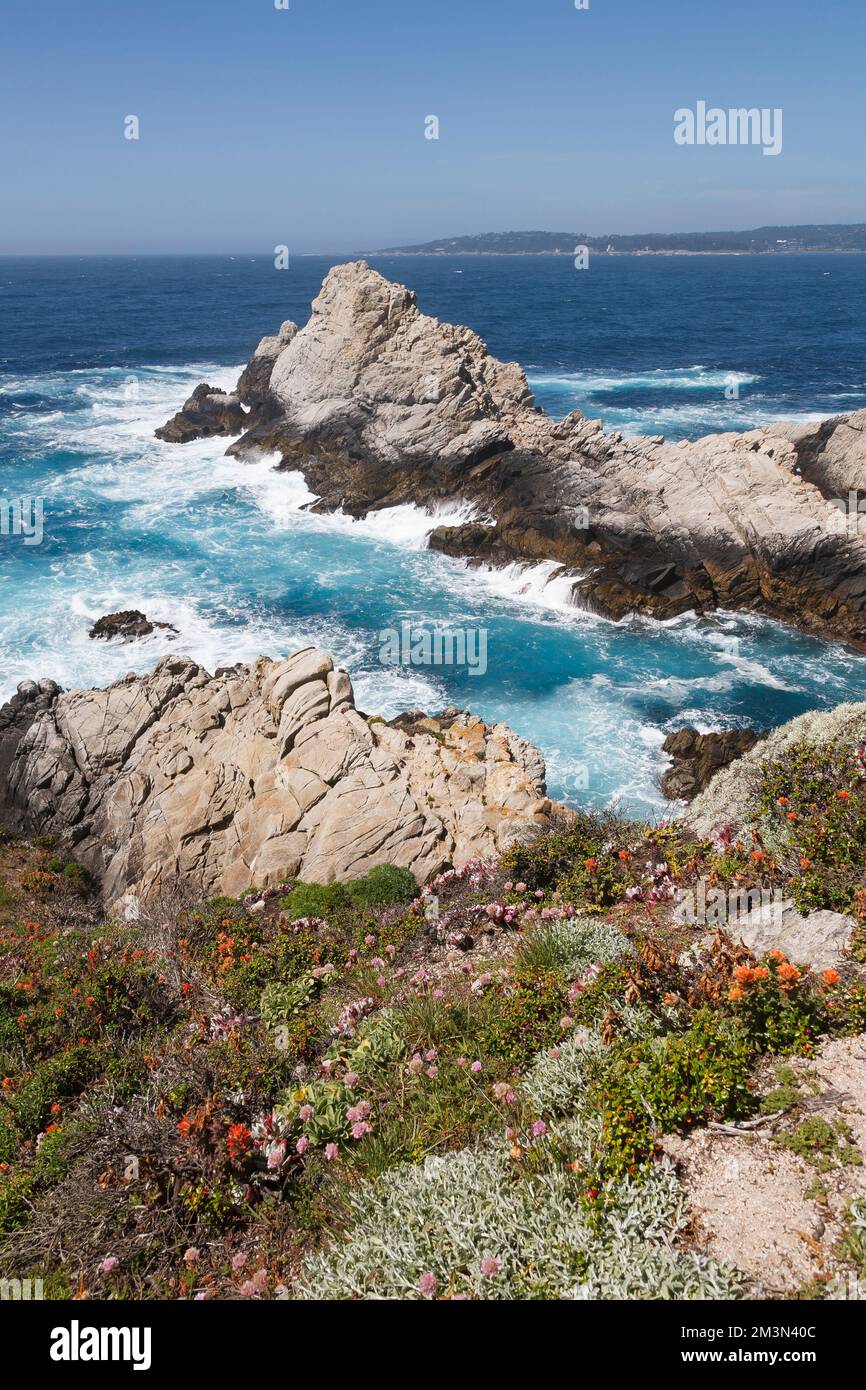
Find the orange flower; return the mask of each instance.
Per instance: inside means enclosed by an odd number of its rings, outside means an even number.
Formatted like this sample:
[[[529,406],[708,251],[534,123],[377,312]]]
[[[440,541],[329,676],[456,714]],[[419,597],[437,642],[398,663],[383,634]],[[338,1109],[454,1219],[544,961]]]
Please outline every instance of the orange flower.
[[[763,850],[754,850],[751,854],[751,859],[756,863],[761,863],[765,857]]]
[[[840,981],[840,976],[838,972],[831,968],[829,968],[823,971],[823,978],[826,983],[831,986],[836,984]]]
[[[804,856],[800,858],[800,866],[805,869],[811,867],[811,861],[806,857]]]
[[[740,988],[735,986],[730,989],[728,993],[728,999],[733,1002],[737,1002],[745,997],[745,991]]]
[[[800,978],[800,972],[797,967],[786,961],[779,965],[777,972],[777,977],[783,981],[792,983]]]
[[[780,796],[777,801],[777,805],[784,806],[789,804],[789,798],[785,796]]]
[[[778,962],[785,962],[787,958],[785,956],[777,947],[769,952],[769,957]]]
[[[733,975],[739,984],[748,984],[754,977],[754,973],[752,969],[745,965],[741,965],[734,968]]]
[[[850,800],[850,793],[846,790],[839,790],[836,795],[838,799],[845,801]]]
[[[184,1115],[178,1124],[178,1129],[181,1134],[185,1136],[191,1132],[192,1126],[192,1122],[188,1116]]]
[[[752,978],[757,981],[762,981],[769,978],[769,971],[764,967],[756,967],[752,973]]]
[[[594,871],[597,867],[597,860],[591,856],[584,861],[584,866],[587,870]]]
[[[618,852],[618,856],[620,860],[625,861],[629,860],[631,856],[630,852],[624,849]]]
[[[792,822],[796,822],[798,818],[797,814],[794,811],[788,812],[786,818]]]

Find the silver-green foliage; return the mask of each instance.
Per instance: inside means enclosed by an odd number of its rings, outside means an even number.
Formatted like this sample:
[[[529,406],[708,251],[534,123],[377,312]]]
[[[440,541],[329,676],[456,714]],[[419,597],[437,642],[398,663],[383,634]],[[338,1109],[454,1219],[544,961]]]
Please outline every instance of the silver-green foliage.
[[[506,1152],[489,1146],[426,1159],[421,1166],[402,1165],[378,1182],[363,1182],[351,1196],[352,1222],[349,1237],[306,1261],[298,1292],[304,1299],[410,1299],[422,1297],[418,1284],[423,1273],[435,1276],[437,1294],[492,1300],[549,1299],[723,1299],[738,1296],[737,1274],[695,1254],[676,1250],[672,1242],[685,1223],[682,1194],[671,1168],[658,1164],[640,1182],[620,1184],[600,1215],[591,1220],[580,1202],[580,1184],[560,1165],[530,1176],[517,1173]],[[499,1262],[500,1270],[488,1278],[480,1270],[487,1256]]]

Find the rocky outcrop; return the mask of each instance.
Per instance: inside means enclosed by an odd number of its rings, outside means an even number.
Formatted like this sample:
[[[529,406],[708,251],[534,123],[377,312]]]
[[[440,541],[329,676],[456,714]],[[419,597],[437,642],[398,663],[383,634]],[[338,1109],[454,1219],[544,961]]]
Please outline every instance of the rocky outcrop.
[[[575,412],[557,423],[536,408],[520,366],[495,360],[471,329],[442,324],[418,310],[414,294],[358,262],[336,267],[328,274],[305,327],[282,340],[265,339],[244,375],[241,397],[261,401],[266,375],[268,388],[257,421],[228,451],[242,458],[277,452],[284,469],[300,470],[317,499],[315,509],[362,515],[369,510],[412,501],[434,511],[441,502],[462,499],[475,511],[474,521],[432,531],[431,547],[481,563],[556,561],[573,581],[574,603],[615,619],[636,611],[665,619],[689,610],[751,609],[866,647],[866,532],[849,525],[838,503],[866,479],[866,412],[822,422],[708,436],[692,442],[666,443],[662,437],[623,438]]]
[[[754,730],[732,730],[702,734],[697,729],[687,728],[668,734],[661,749],[672,757],[672,764],[661,777],[661,791],[669,799],[690,801],[708,785],[715,773],[749,751],[762,737]]]
[[[110,640],[118,638],[126,642],[150,635],[157,630],[166,630],[177,634],[177,629],[168,623],[149,620],[140,610],[124,610],[104,615],[98,619],[89,632],[89,638]]]
[[[196,387],[179,412],[163,426],[155,431],[156,437],[169,443],[185,443],[203,437],[236,435],[247,429],[250,421],[237,394],[229,393],[203,383]]]
[[[251,411],[247,424],[251,427],[262,423],[279,414],[279,404],[270,392],[270,382],[274,364],[282,351],[291,342],[298,330],[293,321],[285,321],[277,334],[262,338],[238,381],[236,391],[241,403]]]
[[[726,827],[737,829],[749,826],[759,814],[758,793],[761,770],[765,764],[772,765],[786,750],[799,743],[808,743],[819,749],[824,745],[837,744],[855,749],[866,744],[866,703],[844,703],[828,711],[811,711],[777,728],[731,765],[717,773],[703,792],[694,800],[686,813],[686,824],[699,839],[710,838]]]
[[[130,891],[146,900],[178,879],[198,894],[236,894],[294,876],[321,882],[350,879],[385,861],[410,868],[421,882],[444,866],[491,856],[518,836],[546,825],[551,807],[545,793],[543,761],[537,751],[503,725],[487,726],[478,718],[454,711],[406,729],[361,715],[355,708],[351,680],[324,652],[308,647],[279,662],[264,660],[210,674],[187,658],[164,657],[149,676],[128,676],[105,689],[63,692],[52,682],[26,682],[0,713],[0,820],[15,831],[50,831],[75,850],[76,857],[101,881],[108,904]]]

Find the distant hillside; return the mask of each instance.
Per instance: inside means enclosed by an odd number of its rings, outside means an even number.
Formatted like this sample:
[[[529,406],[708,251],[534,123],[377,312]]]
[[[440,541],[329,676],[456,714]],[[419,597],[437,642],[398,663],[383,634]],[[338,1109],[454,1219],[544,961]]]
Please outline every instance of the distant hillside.
[[[585,245],[592,250],[617,254],[784,253],[808,251],[866,251],[866,224],[833,224],[829,225],[769,226],[744,231],[636,234],[632,235],[609,234],[593,237],[581,232],[556,233],[540,231],[501,232],[440,239],[422,244],[387,248],[382,254],[455,255],[478,254],[573,254],[577,245]]]

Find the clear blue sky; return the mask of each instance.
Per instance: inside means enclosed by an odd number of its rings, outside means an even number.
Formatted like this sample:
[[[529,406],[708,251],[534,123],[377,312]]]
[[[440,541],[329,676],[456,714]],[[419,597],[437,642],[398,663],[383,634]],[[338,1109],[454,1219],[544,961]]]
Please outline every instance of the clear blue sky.
[[[291,0],[288,12],[258,0],[4,0],[0,37],[0,253],[262,251],[284,242],[293,252],[361,250],[454,234],[513,229],[583,230],[589,233],[741,228],[770,223],[866,221],[866,6],[862,0],[596,0],[582,13],[571,0]],[[673,142],[673,111],[701,100],[720,106],[783,107],[784,151],[771,159],[756,148],[681,148]],[[124,116],[140,117],[140,141],[123,139]],[[440,140],[424,140],[424,117],[439,116]]]

